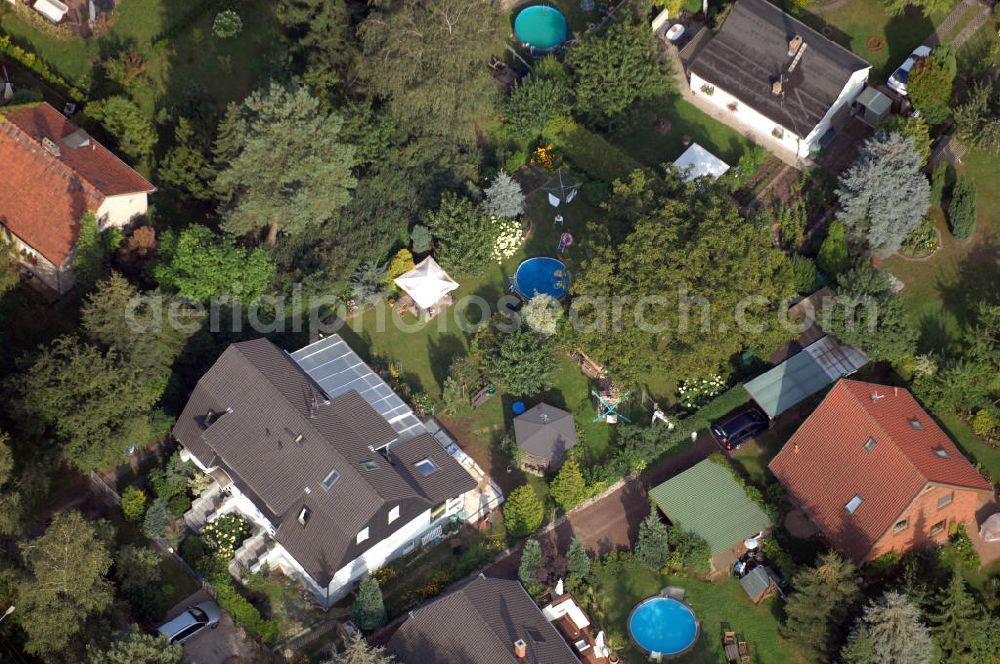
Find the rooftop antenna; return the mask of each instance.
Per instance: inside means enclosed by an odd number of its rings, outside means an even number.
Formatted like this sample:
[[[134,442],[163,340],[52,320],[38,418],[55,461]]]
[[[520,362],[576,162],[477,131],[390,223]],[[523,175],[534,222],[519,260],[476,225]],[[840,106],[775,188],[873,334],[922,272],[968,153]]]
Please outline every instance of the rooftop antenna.
[[[881,399],[885,398],[885,395],[880,395],[877,391],[873,391],[871,394],[871,399],[873,403],[874,403]]]

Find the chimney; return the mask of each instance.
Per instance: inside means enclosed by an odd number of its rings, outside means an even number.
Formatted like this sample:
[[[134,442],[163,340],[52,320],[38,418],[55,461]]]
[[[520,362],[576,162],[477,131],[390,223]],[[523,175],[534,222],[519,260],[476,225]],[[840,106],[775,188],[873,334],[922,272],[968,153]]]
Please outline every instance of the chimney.
[[[779,76],[776,80],[772,82],[772,86],[771,91],[773,96],[783,96],[784,93],[783,88],[784,81],[783,80],[783,76]]]
[[[514,642],[514,652],[515,656],[519,659],[526,659],[526,643],[523,639],[519,639]]]
[[[798,454],[800,450],[798,443],[794,443],[793,449],[794,453]]]
[[[47,137],[43,137],[41,142],[43,146],[49,153],[57,158],[61,156],[61,149],[56,145],[54,141]]]
[[[788,46],[787,57],[793,57],[797,53],[802,44],[804,40],[800,35],[796,35],[788,42]]]
[[[898,386],[894,386],[893,391],[894,389],[894,396],[898,396],[899,394]]]

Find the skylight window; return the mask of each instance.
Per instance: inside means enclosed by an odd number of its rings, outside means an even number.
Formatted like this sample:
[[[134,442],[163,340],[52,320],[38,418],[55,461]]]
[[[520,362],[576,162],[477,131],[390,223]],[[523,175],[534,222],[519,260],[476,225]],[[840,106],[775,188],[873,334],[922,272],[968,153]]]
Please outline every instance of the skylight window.
[[[877,440],[873,437],[869,437],[865,443],[864,448],[866,452],[870,452],[874,449],[877,444]]]
[[[855,495],[845,506],[846,510],[851,514],[855,513],[859,506],[862,504],[863,500],[860,495]]]
[[[429,458],[425,458],[415,463],[414,466],[423,476],[427,476],[439,470],[439,468],[433,460]]]
[[[908,421],[911,427],[916,430],[923,430],[922,422],[919,419],[913,418]]]
[[[339,473],[334,469],[322,480],[322,485],[325,490],[328,490],[332,488],[339,478]]]
[[[300,511],[297,518],[298,522],[302,525],[306,525],[310,515],[310,511],[308,507],[303,506]]]
[[[378,469],[378,464],[373,460],[366,460],[361,463],[361,465],[365,470],[370,471]]]
[[[939,457],[942,458],[948,458],[949,454],[947,450],[939,448],[938,448],[934,450],[934,454]]]

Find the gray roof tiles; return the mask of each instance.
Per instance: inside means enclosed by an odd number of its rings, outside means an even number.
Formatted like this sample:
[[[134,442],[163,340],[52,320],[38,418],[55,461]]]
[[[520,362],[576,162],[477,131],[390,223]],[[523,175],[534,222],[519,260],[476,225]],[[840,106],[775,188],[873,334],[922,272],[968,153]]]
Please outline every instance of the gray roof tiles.
[[[868,63],[781,10],[765,0],[739,0],[720,30],[696,56],[690,65],[691,72],[726,91],[771,120],[794,132],[804,140],[836,101],[853,73],[871,67]],[[789,66],[788,43],[796,34],[804,38],[806,49],[794,70],[786,76],[783,96],[773,95],[771,89],[772,83]]]
[[[517,445],[526,452],[534,456],[551,460],[561,458],[564,453],[576,445],[577,439],[573,416],[569,412],[544,403],[540,403],[513,419]]]

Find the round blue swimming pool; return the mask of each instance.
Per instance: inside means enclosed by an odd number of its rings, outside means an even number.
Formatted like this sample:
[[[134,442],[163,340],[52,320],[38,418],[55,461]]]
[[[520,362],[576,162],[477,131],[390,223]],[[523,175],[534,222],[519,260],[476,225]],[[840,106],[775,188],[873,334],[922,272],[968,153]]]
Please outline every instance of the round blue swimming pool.
[[[567,293],[570,283],[570,277],[564,263],[558,259],[547,257],[536,257],[527,259],[520,264],[515,272],[513,286],[515,291],[525,299],[529,299],[541,294],[549,295],[558,299],[563,297]]]
[[[694,646],[699,634],[699,625],[692,609],[685,603],[673,598],[661,597],[654,597],[643,601],[633,609],[628,622],[629,631],[636,644],[647,653],[659,653],[666,656],[676,656],[682,654]]]
[[[514,29],[517,39],[527,46],[543,52],[552,50],[567,40],[568,30],[566,18],[559,10],[549,6],[537,5],[522,9],[514,19]]]

